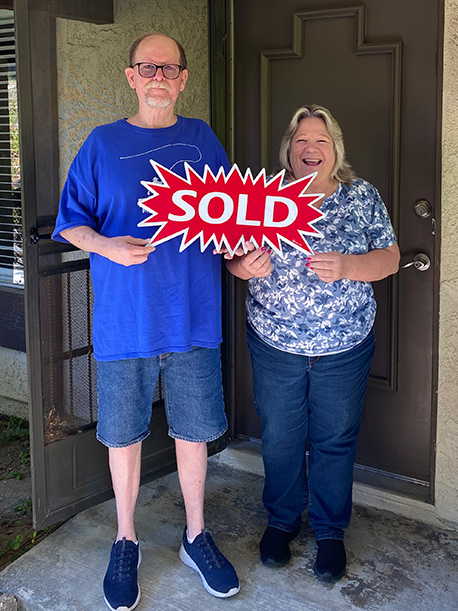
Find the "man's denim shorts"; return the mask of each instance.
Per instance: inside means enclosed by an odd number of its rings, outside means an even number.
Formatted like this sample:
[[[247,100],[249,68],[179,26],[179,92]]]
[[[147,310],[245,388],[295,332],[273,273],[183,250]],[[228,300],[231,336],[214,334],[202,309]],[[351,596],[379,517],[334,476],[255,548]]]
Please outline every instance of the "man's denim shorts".
[[[129,359],[114,361],[101,361],[97,362],[98,414],[97,439],[109,447],[125,447],[144,440],[149,434],[149,425],[151,418],[154,393],[159,373],[161,373],[164,384],[164,395],[169,434],[173,438],[194,442],[210,442],[220,437],[227,429],[227,422],[223,400],[220,349],[193,347],[190,351],[168,353],[154,357]]]

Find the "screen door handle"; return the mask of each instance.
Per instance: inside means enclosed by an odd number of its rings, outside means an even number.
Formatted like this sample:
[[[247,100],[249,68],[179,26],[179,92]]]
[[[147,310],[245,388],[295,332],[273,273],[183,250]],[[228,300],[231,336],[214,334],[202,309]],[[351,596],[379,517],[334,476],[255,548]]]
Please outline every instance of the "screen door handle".
[[[38,244],[39,240],[51,240],[51,234],[50,232],[46,233],[39,233],[39,229],[36,227],[31,227],[30,230],[30,242],[33,246],[34,245]]]

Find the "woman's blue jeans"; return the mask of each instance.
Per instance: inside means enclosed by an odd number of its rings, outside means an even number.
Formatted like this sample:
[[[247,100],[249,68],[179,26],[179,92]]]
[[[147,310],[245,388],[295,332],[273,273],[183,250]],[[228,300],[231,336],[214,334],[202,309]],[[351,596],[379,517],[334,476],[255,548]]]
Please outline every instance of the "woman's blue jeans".
[[[317,539],[343,539],[344,529],[348,526],[351,514],[354,459],[368,377],[375,346],[373,329],[363,342],[351,350],[337,354],[318,357],[309,357],[281,351],[266,344],[248,324],[247,335],[253,368],[253,383],[255,407],[262,420],[262,453],[265,471],[263,502],[268,514],[268,525],[290,532],[300,524],[303,512],[309,504],[308,517]],[[308,470],[306,462],[307,441],[309,445]]]

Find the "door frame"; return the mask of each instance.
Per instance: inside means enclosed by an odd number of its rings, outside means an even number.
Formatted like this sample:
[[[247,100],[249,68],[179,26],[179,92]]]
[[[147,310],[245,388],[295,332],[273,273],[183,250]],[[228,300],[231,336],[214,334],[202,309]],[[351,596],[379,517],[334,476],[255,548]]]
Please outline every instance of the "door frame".
[[[436,240],[434,257],[433,312],[432,390],[431,395],[431,439],[430,486],[425,490],[423,485],[405,477],[355,464],[355,480],[379,488],[393,491],[434,504],[435,500],[435,485],[436,457],[438,372],[440,259],[441,241],[441,178],[443,67],[443,53],[445,0],[438,0],[438,24],[436,58],[436,134],[435,227]],[[217,135],[225,147],[232,164],[234,160],[234,55],[234,0],[209,0],[211,61],[212,120]],[[237,382],[235,378],[235,362],[236,356],[234,343],[235,321],[234,305],[236,289],[236,280],[232,277],[226,279],[226,306],[230,314],[226,321],[225,337],[229,339],[230,346],[225,350],[228,361],[228,388],[233,389],[228,397],[231,417],[229,425],[232,439],[235,432],[235,396],[234,392]]]

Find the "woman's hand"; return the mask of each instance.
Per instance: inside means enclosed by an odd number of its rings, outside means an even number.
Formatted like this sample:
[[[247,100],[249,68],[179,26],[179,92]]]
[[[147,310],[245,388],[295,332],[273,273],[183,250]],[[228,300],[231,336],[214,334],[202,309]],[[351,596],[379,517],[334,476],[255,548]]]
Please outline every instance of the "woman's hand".
[[[320,279],[325,282],[332,282],[349,276],[345,274],[346,262],[346,258],[350,255],[346,255],[336,252],[326,252],[307,257],[307,261],[306,266],[316,273]]]
[[[318,253],[307,258],[306,266],[311,270],[316,273],[321,280],[325,282],[332,282],[344,278],[357,281],[377,281],[397,272],[399,268],[399,263],[400,255],[397,243],[396,243],[385,249],[377,249],[364,254],[354,255],[347,255],[336,252]]]
[[[213,251],[214,256],[219,254],[224,256],[224,259],[231,260],[235,256],[241,256],[245,254],[249,251],[251,251],[256,247],[250,242],[245,242],[244,247],[240,246],[236,249],[232,255],[229,252],[225,246],[222,246],[218,249],[215,248]]]
[[[247,280],[254,277],[265,277],[271,274],[272,268],[271,258],[270,257],[271,251],[263,247],[257,250],[251,242],[244,244],[249,252],[240,256],[235,256],[230,259],[225,260],[227,269],[234,275],[242,279]]]

